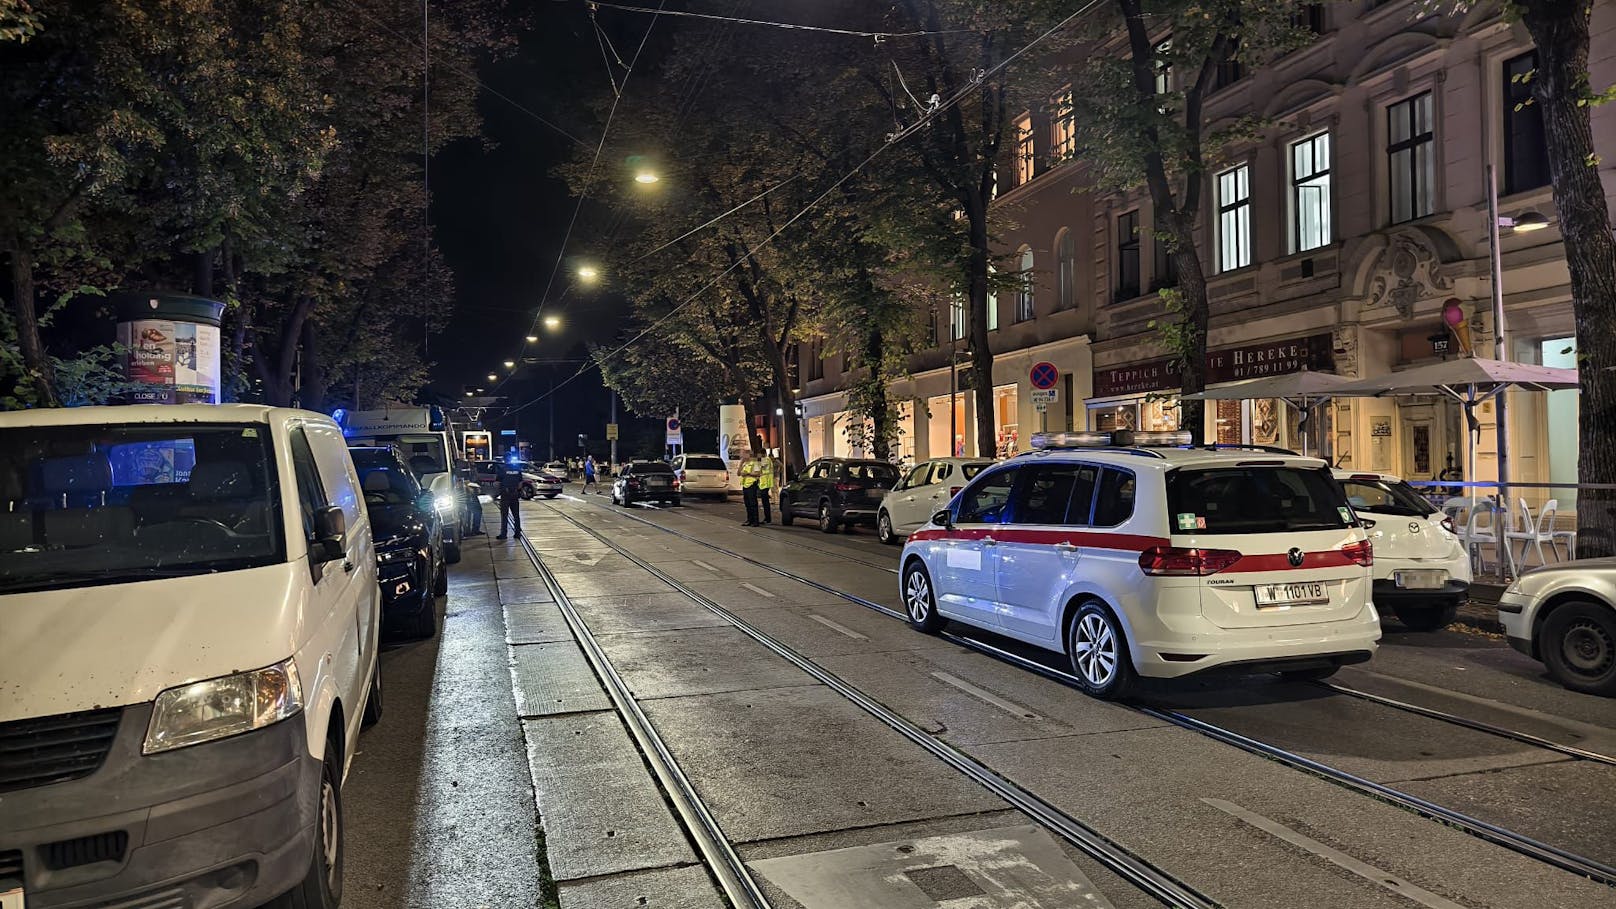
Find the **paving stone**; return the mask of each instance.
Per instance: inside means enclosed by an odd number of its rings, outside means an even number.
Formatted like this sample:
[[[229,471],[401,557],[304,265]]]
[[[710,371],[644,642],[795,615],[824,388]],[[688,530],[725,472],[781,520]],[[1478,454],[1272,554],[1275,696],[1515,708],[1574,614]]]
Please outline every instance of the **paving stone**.
[[[569,642],[574,640],[572,632],[558,606],[552,602],[507,604],[503,606],[506,625],[506,639],[508,644],[525,644]]]
[[[682,594],[669,592],[618,596],[574,598],[573,605],[595,635],[606,635],[720,626],[729,626],[729,622],[712,611],[696,603]]]
[[[520,577],[507,579],[503,578],[497,582],[501,601],[505,603],[542,602],[553,602],[553,597],[543,579],[538,577]]]
[[[524,644],[511,647],[512,672],[518,715],[524,717],[609,709],[611,703],[577,644],[566,641],[554,643]]]
[[[703,866],[687,866],[683,867],[619,874],[587,881],[560,883],[558,890],[561,909],[720,909],[726,905]]]
[[[563,589],[569,597],[586,597],[646,593],[670,592],[670,588],[664,583],[638,567],[629,570],[605,571],[594,570],[569,574],[558,578]]]
[[[717,692],[814,684],[813,679],[732,626],[661,632],[611,635],[599,639],[599,644],[637,699],[676,697]]]

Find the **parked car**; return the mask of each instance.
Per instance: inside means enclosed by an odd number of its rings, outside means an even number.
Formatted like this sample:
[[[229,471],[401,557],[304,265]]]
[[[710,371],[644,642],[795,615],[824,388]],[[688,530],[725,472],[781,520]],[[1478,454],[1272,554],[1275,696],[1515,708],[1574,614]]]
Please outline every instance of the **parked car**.
[[[528,461],[514,462],[522,474],[521,497],[529,500],[539,497],[553,499],[560,495],[564,487],[564,476],[554,474]]]
[[[682,493],[689,495],[708,495],[723,498],[728,495],[729,473],[726,463],[716,454],[685,453],[674,457],[671,466],[681,482]]]
[[[477,483],[482,486],[484,491],[492,493],[498,484],[499,462],[491,460],[481,460],[473,463],[473,468]]]
[[[1527,571],[1510,584],[1501,596],[1497,613],[1511,647],[1543,663],[1553,678],[1568,689],[1591,694],[1616,698],[1616,557],[1570,561]]]
[[[860,525],[871,526],[876,523],[879,508],[886,491],[896,485],[898,478],[897,467],[885,461],[838,458],[821,458],[812,463],[793,481],[782,488],[780,495],[781,523],[788,526],[798,517],[813,517],[825,534]]]
[[[984,468],[993,465],[991,460],[955,458],[938,458],[923,462],[908,469],[901,480],[884,497],[878,511],[876,525],[878,536],[883,543],[895,545],[901,542],[901,538],[923,526]]]
[[[553,460],[544,464],[542,468],[542,472],[557,479],[564,481],[569,477],[569,470],[568,466],[564,461],[558,460]]]
[[[6,906],[336,906],[341,891],[342,789],[362,728],[380,718],[382,706],[378,645],[381,606],[372,533],[357,475],[338,424],[322,414],[249,405],[151,405],[27,410],[0,414],[0,612],[5,652],[0,667],[0,863],[23,890],[6,894]]]
[[[1362,518],[1375,549],[1372,600],[1380,611],[1390,610],[1406,628],[1418,631],[1438,630],[1452,621],[1459,606],[1467,599],[1471,578],[1470,558],[1450,519],[1399,477],[1381,473],[1336,469],[1333,474],[1342,485],[1355,512]]]
[[[1125,445],[1107,446],[1101,433],[1056,433],[1034,437],[1035,450],[984,470],[923,528],[910,536],[901,555],[900,591],[912,626],[933,633],[950,619],[1065,654],[1080,685],[1091,695],[1108,699],[1124,695],[1139,676],[1170,678],[1222,671],[1275,671],[1292,678],[1327,678],[1342,665],[1371,659],[1382,631],[1370,595],[1373,547],[1324,461],[1294,455],[1145,446],[1145,442],[1177,443],[1178,433],[1136,433]]]
[[[448,571],[443,552],[442,520],[433,503],[432,494],[417,482],[408,467],[391,447],[350,448],[350,454],[358,471],[377,551],[378,581],[383,597],[383,636],[422,640],[436,635],[437,624],[436,598],[447,593]]]
[[[681,482],[669,464],[661,461],[634,461],[622,466],[613,482],[611,496],[614,504],[627,506],[637,502],[658,502],[675,506],[682,505]]]

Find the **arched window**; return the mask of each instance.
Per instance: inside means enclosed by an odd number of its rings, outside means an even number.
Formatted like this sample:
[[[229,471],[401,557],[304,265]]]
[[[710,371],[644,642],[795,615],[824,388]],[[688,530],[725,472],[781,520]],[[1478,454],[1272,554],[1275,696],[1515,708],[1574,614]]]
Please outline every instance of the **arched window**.
[[[1034,254],[1030,247],[1023,247],[1020,253],[1016,287],[1016,306],[1015,321],[1022,322],[1031,320],[1034,316]]]
[[[987,325],[988,331],[996,331],[999,327],[999,320],[997,286],[997,267],[990,263],[988,267],[988,289],[985,302]]]
[[[1062,228],[1057,235],[1056,247],[1057,253],[1056,279],[1057,283],[1057,297],[1056,310],[1074,309],[1076,301],[1076,270],[1075,237],[1070,229]]]

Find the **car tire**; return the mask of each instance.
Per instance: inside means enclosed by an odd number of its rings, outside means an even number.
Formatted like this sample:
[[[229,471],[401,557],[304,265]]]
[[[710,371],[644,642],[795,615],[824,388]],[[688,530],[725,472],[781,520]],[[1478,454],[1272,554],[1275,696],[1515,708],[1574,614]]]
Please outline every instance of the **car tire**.
[[[1458,607],[1457,603],[1445,606],[1394,606],[1393,611],[1398,620],[1410,631],[1423,632],[1437,631],[1452,623],[1456,616]]]
[[[446,563],[452,565],[461,562],[461,545],[457,542],[445,542],[443,545],[444,559]]]
[[[373,671],[366,702],[362,717],[361,729],[367,729],[375,725],[382,719],[384,706],[384,698],[379,657]]]
[[[1109,700],[1124,697],[1137,681],[1122,627],[1109,608],[1096,601],[1082,603],[1070,623],[1066,635],[1066,652],[1074,675],[1081,689],[1092,697]]]
[[[404,635],[411,640],[425,640],[433,638],[437,631],[437,612],[435,599],[429,596],[422,596],[421,605],[417,612],[404,623]]]
[[[832,534],[838,530],[840,523],[833,515],[828,502],[820,502],[818,514],[818,526],[823,533]]]
[[[779,504],[780,510],[780,522],[782,526],[792,526],[795,519],[790,499],[782,497]]]
[[[670,501],[671,507],[682,507],[682,498],[676,497]]]
[[[1318,667],[1306,669],[1284,670],[1278,673],[1279,677],[1285,681],[1300,682],[1315,682],[1325,680],[1336,675],[1340,668],[1337,664],[1332,666]]]
[[[891,545],[896,545],[900,542],[898,536],[894,531],[889,513],[883,508],[878,514],[876,527],[879,540],[884,544]]]
[[[303,880],[291,890],[265,905],[264,909],[338,909],[342,895],[343,837],[340,774],[335,755],[336,749],[328,742],[322,766],[319,792],[317,796],[317,814],[314,849],[309,868]]]
[[[934,589],[928,572],[920,559],[913,559],[903,570],[902,590],[906,617],[912,628],[927,634],[936,634],[948,621],[937,612]]]
[[[1616,696],[1616,611],[1600,603],[1588,601],[1573,601],[1555,608],[1544,621],[1539,631],[1538,650],[1551,676],[1568,689],[1594,695]]]
[[[534,488],[530,485],[524,485],[520,492],[520,497],[524,500],[532,500],[536,495]]]
[[[435,570],[432,584],[430,588],[431,592],[434,597],[447,595],[448,589],[448,574],[446,565],[439,565]]]
[[[549,493],[544,495],[546,499],[552,500],[558,497],[560,493]]]

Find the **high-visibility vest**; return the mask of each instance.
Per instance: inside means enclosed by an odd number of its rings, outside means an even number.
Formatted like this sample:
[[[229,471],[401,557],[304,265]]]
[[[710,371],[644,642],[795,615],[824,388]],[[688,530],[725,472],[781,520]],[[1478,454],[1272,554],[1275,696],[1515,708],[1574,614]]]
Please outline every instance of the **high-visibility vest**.
[[[761,471],[758,484],[761,489],[772,489],[775,485],[775,466],[772,458],[764,457],[762,461]]]
[[[757,458],[751,458],[744,462],[740,470],[743,488],[749,488],[757,485],[762,471],[762,464]]]

